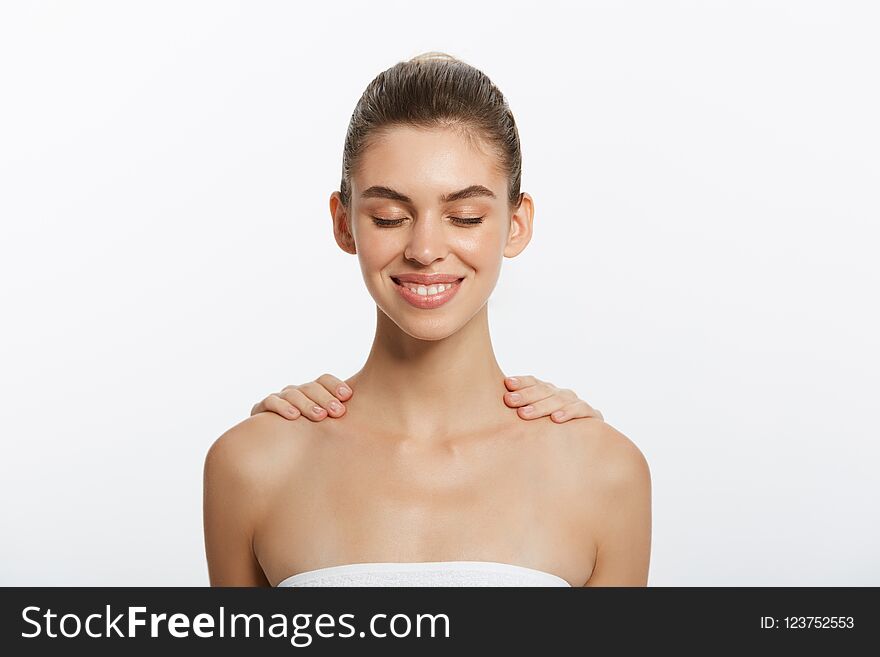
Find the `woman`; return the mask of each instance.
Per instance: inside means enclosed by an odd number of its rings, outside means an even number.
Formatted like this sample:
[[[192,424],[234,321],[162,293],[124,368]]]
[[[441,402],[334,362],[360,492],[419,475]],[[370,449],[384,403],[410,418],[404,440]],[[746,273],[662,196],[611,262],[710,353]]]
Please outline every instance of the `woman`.
[[[530,241],[534,206],[530,195],[520,192],[521,155],[517,130],[504,97],[483,73],[452,57],[430,53],[387,69],[370,83],[356,107],[346,137],[341,188],[329,198],[335,239],[342,250],[358,256],[365,283],[378,308],[373,346],[362,369],[344,381],[353,392],[345,414],[331,422],[288,422],[275,413],[257,413],[223,434],[210,448],[205,463],[205,539],[212,585],[484,585],[641,586],[647,583],[651,534],[651,491],[649,467],[641,451],[625,436],[595,416],[575,422],[519,422],[502,402],[504,376],[494,357],[488,327],[487,300],[498,278],[502,258],[518,256]]]

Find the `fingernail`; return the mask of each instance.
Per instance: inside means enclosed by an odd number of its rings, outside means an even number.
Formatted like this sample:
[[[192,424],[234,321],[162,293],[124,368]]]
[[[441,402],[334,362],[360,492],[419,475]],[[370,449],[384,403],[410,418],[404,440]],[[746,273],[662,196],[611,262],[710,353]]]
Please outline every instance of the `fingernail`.
[[[341,404],[337,401],[333,401],[329,403],[329,405],[332,410],[336,412],[341,412],[342,408]]]
[[[340,386],[337,391],[341,396],[346,396],[350,394],[351,394],[351,390],[348,387],[344,386]]]
[[[320,415],[325,410],[321,407],[316,405],[312,407],[313,414],[314,413]]]
[[[296,415],[300,412],[295,407],[291,406],[290,406],[288,410],[288,413],[292,415]]]
[[[552,414],[553,419],[559,420],[563,418],[565,414],[561,411],[557,411]]]
[[[521,395],[518,393],[511,393],[509,396],[509,400],[512,402],[519,402],[521,399]]]
[[[508,379],[509,383],[510,383],[515,386],[520,384],[518,378],[514,377],[512,377]]]
[[[526,413],[531,413],[534,409],[535,408],[531,405],[530,405],[523,407],[523,409],[522,410]]]

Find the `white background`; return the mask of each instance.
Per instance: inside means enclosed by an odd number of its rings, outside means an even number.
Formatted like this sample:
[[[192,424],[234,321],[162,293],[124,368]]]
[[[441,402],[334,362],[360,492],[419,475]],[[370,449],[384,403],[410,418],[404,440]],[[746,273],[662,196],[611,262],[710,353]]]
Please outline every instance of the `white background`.
[[[640,447],[652,468],[654,517],[650,585],[880,585],[878,355],[880,123],[878,11],[871,2],[372,2],[19,2],[0,8],[0,331],[0,533],[0,585],[206,585],[202,528],[202,467],[208,446],[269,392],[331,372],[344,378],[360,369],[372,340],[375,310],[354,257],[339,250],[332,237],[327,198],[338,187],[344,136],[354,105],[370,79],[395,63],[431,49],[450,52],[486,72],[507,96],[518,123],[524,156],[523,188],[536,199],[534,240],[518,258],[506,260],[489,308],[493,343],[505,374],[531,374],[575,390]]]

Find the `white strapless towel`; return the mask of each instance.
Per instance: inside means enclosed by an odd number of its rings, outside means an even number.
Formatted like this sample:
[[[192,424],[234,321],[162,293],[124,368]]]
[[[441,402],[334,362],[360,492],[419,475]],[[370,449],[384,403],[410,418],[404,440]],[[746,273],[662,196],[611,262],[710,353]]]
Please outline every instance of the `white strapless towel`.
[[[277,587],[311,586],[316,587],[366,587],[373,586],[396,587],[461,587],[472,586],[495,587],[503,586],[558,587],[571,587],[570,583],[558,576],[547,572],[517,565],[488,561],[436,561],[432,562],[386,562],[356,563],[322,568],[294,574],[278,583]]]

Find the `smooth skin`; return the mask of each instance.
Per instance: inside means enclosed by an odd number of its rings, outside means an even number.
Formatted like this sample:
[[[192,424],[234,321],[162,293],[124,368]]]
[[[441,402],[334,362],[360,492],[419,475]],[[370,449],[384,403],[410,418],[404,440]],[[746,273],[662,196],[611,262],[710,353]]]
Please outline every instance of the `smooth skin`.
[[[344,402],[350,399],[353,393],[342,380],[330,374],[324,374],[313,381],[300,385],[289,385],[277,393],[272,393],[252,407],[251,415],[266,411],[270,411],[290,420],[304,416],[308,419],[317,422],[329,417],[341,417],[345,412]],[[503,397],[505,404],[518,410],[519,418],[530,420],[548,416],[555,422],[564,422],[579,418],[604,418],[600,411],[591,407],[586,401],[579,399],[572,389],[559,389],[551,383],[539,380],[532,375],[507,377],[504,382],[508,390]]]
[[[358,257],[366,287],[376,303],[376,334],[364,367],[343,382],[353,391],[343,415],[330,422],[291,422],[275,413],[260,411],[225,432],[209,449],[204,466],[205,543],[212,586],[273,586],[292,574],[348,563],[474,560],[516,564],[556,574],[575,586],[643,586],[647,584],[651,537],[651,481],[647,461],[631,440],[596,416],[558,423],[544,417],[526,423],[505,404],[505,376],[494,357],[489,331],[487,301],[496,284],[503,257],[516,257],[530,241],[535,204],[527,193],[512,210],[507,202],[505,178],[490,150],[455,130],[394,127],[368,147],[352,180],[352,204],[346,209],[335,191],[329,200],[334,236],[341,249]],[[409,305],[396,290],[392,277],[403,272],[442,272],[465,277],[453,301],[429,312]],[[477,184],[491,193],[445,201],[444,196]],[[481,224],[458,226],[455,217],[483,217]],[[375,222],[376,217],[397,222],[392,228]]]

